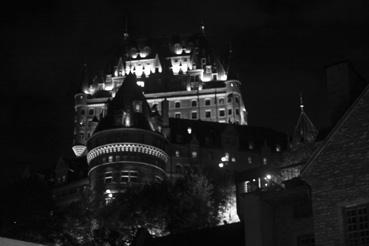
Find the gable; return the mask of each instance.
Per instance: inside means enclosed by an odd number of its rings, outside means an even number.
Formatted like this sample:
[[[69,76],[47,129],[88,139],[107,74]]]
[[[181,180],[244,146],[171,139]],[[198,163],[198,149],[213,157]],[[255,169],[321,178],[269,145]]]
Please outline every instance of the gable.
[[[361,95],[350,108],[341,119],[336,126],[328,136],[325,142],[314,154],[302,171],[302,177],[306,180],[313,186],[320,186],[320,189],[330,189],[334,187],[338,189],[340,185],[345,185],[349,184],[354,185],[362,180],[369,179],[369,87],[367,87]]]

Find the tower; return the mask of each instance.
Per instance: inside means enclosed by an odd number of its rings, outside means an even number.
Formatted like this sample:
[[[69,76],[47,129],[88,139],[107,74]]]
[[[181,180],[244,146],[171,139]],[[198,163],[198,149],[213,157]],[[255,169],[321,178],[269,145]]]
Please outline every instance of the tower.
[[[114,99],[108,103],[108,107],[106,117],[102,118],[93,134],[87,142],[87,160],[89,167],[88,175],[90,179],[90,185],[95,197],[99,199],[103,198],[108,202],[115,194],[123,192],[129,186],[138,186],[153,182],[159,182],[166,179],[168,167],[168,141],[162,134],[161,120],[157,114],[153,114],[140,89],[136,84],[136,79],[134,75],[128,75],[125,78]]]

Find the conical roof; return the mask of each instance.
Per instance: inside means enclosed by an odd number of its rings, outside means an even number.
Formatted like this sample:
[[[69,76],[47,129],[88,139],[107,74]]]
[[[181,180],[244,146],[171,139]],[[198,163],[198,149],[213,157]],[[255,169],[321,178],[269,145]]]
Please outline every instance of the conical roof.
[[[304,106],[302,102],[302,96],[300,99],[300,115],[296,124],[293,135],[292,144],[295,145],[301,143],[313,143],[315,140],[318,134],[318,130],[314,125],[304,110]]]
[[[122,85],[117,92],[113,100],[109,102],[107,115],[102,119],[97,127],[95,132],[111,129],[118,128],[137,128],[149,130],[152,130],[151,124],[150,113],[150,109],[148,104],[140,88],[136,83],[136,76],[131,74],[126,77]]]

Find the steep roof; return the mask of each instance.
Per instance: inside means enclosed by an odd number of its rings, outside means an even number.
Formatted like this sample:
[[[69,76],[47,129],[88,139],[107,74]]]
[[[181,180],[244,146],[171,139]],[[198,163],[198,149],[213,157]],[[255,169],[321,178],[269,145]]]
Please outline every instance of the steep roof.
[[[315,140],[318,134],[318,130],[314,125],[304,110],[304,106],[302,101],[302,97],[300,97],[300,114],[295,127],[293,135],[292,144],[296,145],[300,143],[313,143]]]
[[[341,152],[346,154],[344,155],[344,159],[349,159],[351,158],[348,153],[355,150],[355,148],[364,141],[365,143],[369,142],[369,124],[368,126],[369,118],[369,85],[365,89],[341,118],[326,138],[321,147],[316,150],[310,159],[302,169],[301,174],[304,177],[308,176],[311,172],[315,165],[317,165],[317,160],[324,155],[329,155],[333,153],[329,151],[339,141],[347,143],[349,144],[344,146],[340,143]],[[369,149],[364,149],[356,149],[358,151],[368,151]],[[340,156],[340,161],[344,161]]]
[[[139,128],[149,130],[151,130],[150,121],[150,108],[140,88],[136,83],[136,79],[135,75],[129,74],[125,79],[121,87],[120,87],[113,100],[108,103],[108,109],[107,114],[99,123],[95,131],[96,132],[109,129],[120,128]],[[135,101],[140,105],[140,109],[134,108],[138,105],[134,105]]]

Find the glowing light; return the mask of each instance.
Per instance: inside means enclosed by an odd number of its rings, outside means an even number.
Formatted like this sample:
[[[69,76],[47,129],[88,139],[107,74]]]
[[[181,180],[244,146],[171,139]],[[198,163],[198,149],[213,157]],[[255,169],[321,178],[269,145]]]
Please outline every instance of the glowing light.
[[[205,75],[201,75],[200,78],[201,81],[206,82],[211,81],[211,76],[206,75],[205,77]]]
[[[229,153],[225,153],[225,156],[221,157],[221,161],[226,162],[230,161],[229,160]]]
[[[221,74],[223,75],[218,75],[218,80],[225,80],[223,81],[227,80],[227,75],[225,74]]]
[[[143,67],[141,65],[137,65],[139,66],[136,66],[135,73],[138,78],[140,78],[142,76],[143,72]]]
[[[222,168],[224,167],[224,164],[223,163],[219,163],[219,167]]]
[[[111,194],[112,193],[110,189],[108,189],[104,192],[107,194]]]
[[[267,174],[265,178],[266,180],[270,180],[271,179],[271,175],[269,174]]]
[[[178,74],[180,70],[180,66],[177,64],[173,64],[172,66],[172,70],[174,75],[178,75]]]
[[[145,82],[143,81],[137,81],[136,84],[141,87],[144,87],[145,86]]]
[[[191,134],[192,133],[192,129],[193,128],[189,127],[187,129],[188,134]]]
[[[220,207],[218,217],[219,215],[220,220],[220,224],[225,222],[230,223],[235,223],[240,221],[238,217],[237,210],[237,205],[235,192],[235,188],[233,187],[229,187],[228,190],[226,200],[224,205]]]
[[[146,77],[150,75],[151,70],[149,65],[148,65],[144,67],[144,73]]]
[[[72,149],[75,155],[78,157],[82,156],[86,149],[86,146],[82,145],[76,145],[72,147]]]
[[[197,153],[198,152],[194,151],[192,153],[192,158],[196,158],[197,157]]]
[[[111,194],[110,192],[108,195],[109,198],[112,198],[113,196],[112,192]]]

